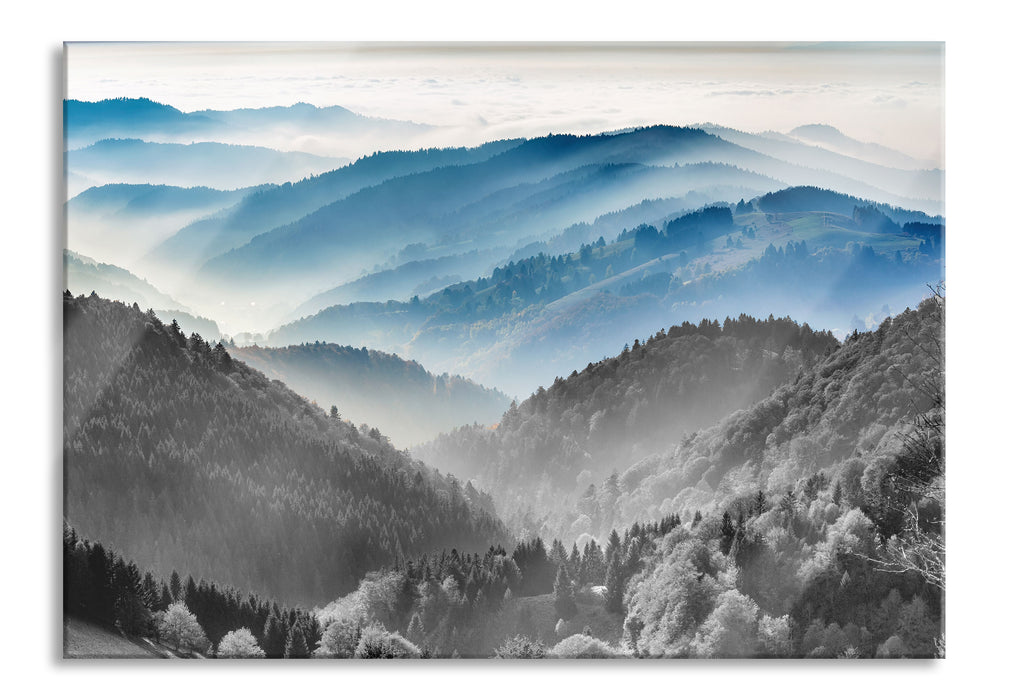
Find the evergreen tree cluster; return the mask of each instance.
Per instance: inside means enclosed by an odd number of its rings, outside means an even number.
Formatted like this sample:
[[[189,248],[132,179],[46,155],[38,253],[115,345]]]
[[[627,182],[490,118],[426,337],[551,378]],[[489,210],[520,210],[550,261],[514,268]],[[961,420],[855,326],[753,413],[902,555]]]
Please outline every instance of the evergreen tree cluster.
[[[862,199],[814,186],[798,186],[767,193],[750,202],[756,205],[759,211],[770,213],[805,212],[809,211],[834,213],[850,217],[858,208],[864,211],[872,210],[894,222],[899,226],[911,222],[942,223],[942,217],[929,216],[917,211],[912,211]]]
[[[653,551],[653,543],[681,525],[677,515],[642,525],[636,523],[621,535],[613,531],[604,548],[591,539],[581,548],[573,544],[569,552],[558,540],[548,550],[539,537],[519,542],[510,556],[503,547],[494,546],[482,555],[462,554],[455,550],[402,562],[391,568],[369,574],[355,592],[323,608],[318,614],[325,631],[317,657],[359,657],[362,634],[370,627],[378,627],[384,634],[400,634],[424,655],[440,657],[459,652],[467,656],[490,656],[503,642],[507,626],[502,624],[503,617],[515,599],[552,593],[559,618],[568,618],[577,610],[576,595],[587,586],[611,585],[619,592],[640,569],[644,556]],[[608,595],[607,606],[619,613],[620,603],[610,603]],[[618,602],[623,593],[615,593]]]
[[[367,435],[314,407],[280,384],[236,361],[220,343],[213,347],[195,333],[186,339],[174,324],[164,325],[151,313],[96,297],[75,297],[64,295],[64,452],[67,522],[111,544],[163,575],[175,568],[297,602],[318,602],[355,586],[363,574],[403,557],[452,546],[476,547],[508,541],[501,523],[487,509],[489,502],[471,487],[430,471],[387,443],[376,430]]]
[[[907,222],[903,225],[902,230],[905,234],[921,239],[918,250],[923,255],[934,257],[943,257],[945,249],[945,225],[936,223]]]
[[[198,584],[190,575],[183,581],[175,570],[167,582],[150,571],[141,572],[137,564],[100,544],[80,537],[73,528],[63,527],[64,613],[120,630],[123,634],[153,638],[178,650],[187,633],[174,630],[174,638],[166,638],[165,618],[172,606],[183,605],[178,614],[194,616],[197,624],[189,643],[182,645],[203,653],[209,650],[192,643],[202,638],[213,652],[230,632],[245,629],[269,658],[307,657],[321,639],[321,630],[314,612],[298,607],[281,607],[276,602],[201,579]]]

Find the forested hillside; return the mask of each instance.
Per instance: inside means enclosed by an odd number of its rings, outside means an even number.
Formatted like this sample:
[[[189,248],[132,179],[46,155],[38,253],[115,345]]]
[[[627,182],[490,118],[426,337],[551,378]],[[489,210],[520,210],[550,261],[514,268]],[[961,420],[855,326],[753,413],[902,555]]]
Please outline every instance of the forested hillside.
[[[342,417],[355,423],[381,426],[393,443],[402,448],[432,439],[440,433],[470,422],[488,422],[496,420],[508,405],[508,397],[457,375],[433,375],[416,362],[368,348],[358,348],[322,343],[312,343],[281,348],[228,346],[228,353],[277,380],[323,407],[336,407]]]
[[[347,166],[275,188],[256,192],[209,218],[184,227],[149,254],[149,262],[153,265],[179,266],[183,268],[198,266],[210,258],[246,244],[256,235],[303,217],[319,208],[345,198],[359,190],[377,185],[386,180],[435,169],[481,161],[514,147],[519,141],[494,141],[475,148],[422,149],[417,151],[387,151],[360,158]]]
[[[540,539],[521,542],[511,555],[496,547],[481,557],[452,553],[422,558],[368,577],[357,591],[323,608],[318,615],[323,630],[316,657],[349,657],[373,643],[391,657],[493,655],[502,658],[733,657],[842,658],[944,657],[945,645],[942,599],[944,587],[944,464],[941,414],[934,407],[903,427],[903,447],[881,464],[876,476],[855,493],[818,474],[798,481],[776,496],[756,488],[721,508],[679,516],[611,531],[602,546],[592,539],[568,548],[555,539],[548,549]]]
[[[558,517],[588,485],[624,470],[640,458],[671,445],[685,435],[759,399],[835,348],[838,343],[829,332],[818,332],[787,319],[758,320],[744,316],[723,323],[704,321],[698,326],[688,323],[662,330],[643,342],[636,340],[616,357],[605,359],[539,390],[517,407],[514,403],[493,429],[466,425],[414,451],[418,456],[439,469],[470,478],[491,491],[514,527],[526,527],[535,535],[541,526],[549,536],[604,535],[612,524],[605,516],[573,525]]]
[[[695,514],[691,531],[668,534],[640,572],[626,583],[624,641],[638,656],[677,656],[932,657],[945,655],[943,599],[945,587],[945,380],[944,300],[941,292],[868,333],[853,335],[842,347],[769,398],[690,438],[665,458],[630,470],[620,481],[629,487],[619,506],[638,512],[675,490],[679,495],[657,507],[715,506]]]
[[[942,301],[928,298],[919,307],[883,321],[877,331],[853,334],[841,347],[802,371],[795,381],[780,387],[765,399],[687,437],[667,453],[640,461],[620,477],[612,508],[615,523],[627,524],[646,514],[720,507],[736,498],[761,489],[777,495],[802,480],[819,479],[856,504],[864,491],[881,478],[884,468],[904,447],[905,437],[916,417],[934,408],[944,390]]]
[[[543,234],[553,220],[560,229],[578,220],[635,204],[647,196],[682,196],[692,189],[729,185],[749,191],[766,191],[781,182],[730,164],[745,150],[697,130],[668,127],[654,127],[621,134],[578,137],[558,135],[529,140],[486,160],[393,178],[318,209],[309,215],[254,238],[245,245],[207,262],[202,271],[223,283],[246,280],[251,273],[269,273],[271,286],[304,288],[309,280],[348,272],[382,261],[408,244],[471,240],[476,233],[487,242],[516,244],[522,235]],[[690,165],[674,167],[680,160]]]
[[[173,567],[294,602],[317,602],[354,587],[362,574],[400,557],[447,547],[483,548],[508,539],[487,497],[453,479],[432,473],[392,447],[376,427],[364,434],[233,358],[221,344],[211,347],[196,333],[187,338],[175,326],[162,324],[152,313],[96,297],[75,297],[64,295],[64,419],[65,515],[68,523],[164,575]]]
[[[811,187],[800,187],[777,191],[734,205],[719,204],[620,231],[609,241],[602,234],[565,253],[547,255],[543,252],[499,264],[489,274],[449,284],[436,293],[400,301],[359,301],[330,307],[275,329],[268,335],[271,345],[321,341],[372,346],[414,358],[435,371],[453,370],[516,395],[605,355],[620,352],[622,338],[649,335],[671,317],[691,321],[745,314],[756,317],[789,316],[843,332],[888,315],[887,309],[918,302],[925,284],[944,275],[944,225],[930,216]],[[595,225],[565,232],[557,240],[582,240],[588,231],[608,230]]]

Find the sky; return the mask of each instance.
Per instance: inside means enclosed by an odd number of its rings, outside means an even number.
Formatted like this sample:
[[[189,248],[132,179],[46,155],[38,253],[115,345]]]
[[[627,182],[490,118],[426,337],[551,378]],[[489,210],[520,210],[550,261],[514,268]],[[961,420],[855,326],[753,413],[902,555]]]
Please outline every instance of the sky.
[[[829,123],[857,140],[879,143],[939,166],[944,165],[944,45],[938,42],[922,43],[595,43],[250,43],[73,43],[67,47],[67,97],[89,101],[113,97],[147,97],[187,111],[287,105],[303,101],[319,106],[338,105],[367,116],[418,122],[438,126],[438,141],[423,145],[471,145],[495,138],[526,137],[555,133],[591,133],[657,123],[684,125],[711,122],[747,131],[787,131],[806,123]]]

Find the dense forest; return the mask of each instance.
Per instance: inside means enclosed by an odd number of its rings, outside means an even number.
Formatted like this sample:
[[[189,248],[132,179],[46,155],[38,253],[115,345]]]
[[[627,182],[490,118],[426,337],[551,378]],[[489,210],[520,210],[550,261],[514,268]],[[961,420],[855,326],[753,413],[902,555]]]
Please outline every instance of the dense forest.
[[[669,533],[681,524],[676,516],[642,526],[637,524],[621,537],[615,530],[603,546],[592,539],[581,548],[573,544],[569,550],[557,539],[548,548],[540,537],[520,542],[509,556],[504,548],[493,547],[482,555],[462,554],[455,550],[412,560],[368,576],[354,593],[337,600],[317,612],[324,633],[315,657],[332,658],[353,656],[361,640],[372,634],[389,639],[389,656],[464,656],[469,657],[516,656],[516,646],[539,648],[546,655],[543,637],[565,639],[578,610],[578,599],[612,630],[619,630],[623,586],[641,567],[646,544]],[[600,643],[615,656],[623,655],[614,647]],[[598,593],[601,586],[614,593]],[[569,624],[555,625],[558,618]]]
[[[762,397],[782,383],[793,379],[800,369],[838,346],[832,335],[786,319],[757,320],[745,315],[735,319],[684,324],[661,330],[643,342],[636,339],[618,355],[592,364],[534,393],[520,405],[512,405],[492,431],[482,426],[464,426],[414,450],[418,456],[441,470],[471,478],[494,493],[498,506],[518,533],[524,528],[535,534],[544,525],[548,536],[568,535],[566,524],[541,522],[550,513],[563,512],[559,504],[572,501],[586,487],[628,467],[641,458],[672,445],[684,435]],[[611,523],[605,514],[580,531],[576,527],[572,534],[605,535]]]
[[[317,657],[353,657],[362,640],[380,640],[387,657],[470,655],[507,658],[728,657],[849,658],[943,657],[945,648],[942,600],[945,582],[942,542],[944,469],[941,424],[934,409],[904,426],[903,446],[855,496],[819,471],[774,495],[758,488],[713,509],[682,519],[677,515],[611,532],[601,547],[594,538],[568,549],[556,539],[548,549],[540,538],[520,543],[509,558],[499,547],[480,557],[452,553],[420,559],[368,577],[355,592],[328,605],[318,613],[323,632]]]
[[[394,443],[401,448],[432,439],[441,432],[471,421],[489,422],[496,419],[507,407],[509,399],[500,392],[485,388],[459,376],[433,375],[415,362],[368,348],[356,348],[318,342],[280,348],[226,346],[230,354],[323,406],[336,407],[339,414],[367,431],[367,424],[380,426]]]
[[[361,575],[395,559],[443,547],[480,548],[508,540],[488,498],[454,479],[433,473],[392,447],[377,426],[366,434],[231,357],[222,344],[212,347],[196,333],[186,338],[175,324],[166,325],[139,307],[66,293],[64,297],[64,452],[67,522],[163,574],[174,567],[302,604],[316,602],[355,585]]]
[[[755,487],[779,494],[803,479],[824,478],[852,503],[861,505],[862,492],[873,482],[882,478],[889,462],[904,449],[905,437],[917,416],[941,409],[944,386],[943,347],[943,303],[938,296],[883,322],[876,331],[852,334],[843,345],[803,370],[792,382],[783,385],[764,399],[682,439],[667,452],[643,460],[621,475],[611,502],[616,523],[629,523],[645,514],[708,508],[729,501]]]
[[[96,542],[81,538],[74,529],[64,527],[62,552],[64,577],[63,596],[64,614],[89,620],[133,637],[148,637],[170,648],[173,652],[226,657],[306,658],[322,637],[315,613],[305,608],[279,606],[277,602],[201,579],[197,584],[191,575],[183,579],[174,569],[166,579],[149,570],[144,571],[134,562]],[[252,637],[251,644],[233,644],[244,637],[243,631]]]

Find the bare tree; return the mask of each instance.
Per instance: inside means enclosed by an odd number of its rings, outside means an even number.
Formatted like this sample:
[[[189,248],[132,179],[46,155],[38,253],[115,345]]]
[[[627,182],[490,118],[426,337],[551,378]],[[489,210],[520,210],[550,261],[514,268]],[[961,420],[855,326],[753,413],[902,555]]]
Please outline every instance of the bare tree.
[[[922,379],[911,383],[931,400],[931,406],[922,411],[917,411],[911,431],[904,437],[904,449],[886,478],[900,510],[902,529],[886,541],[872,561],[885,571],[918,573],[928,582],[945,591],[945,346],[943,334],[945,327],[945,286],[941,283],[932,290],[931,302],[937,305],[940,321],[938,334],[915,340],[916,346],[936,367],[935,373],[922,373]]]

